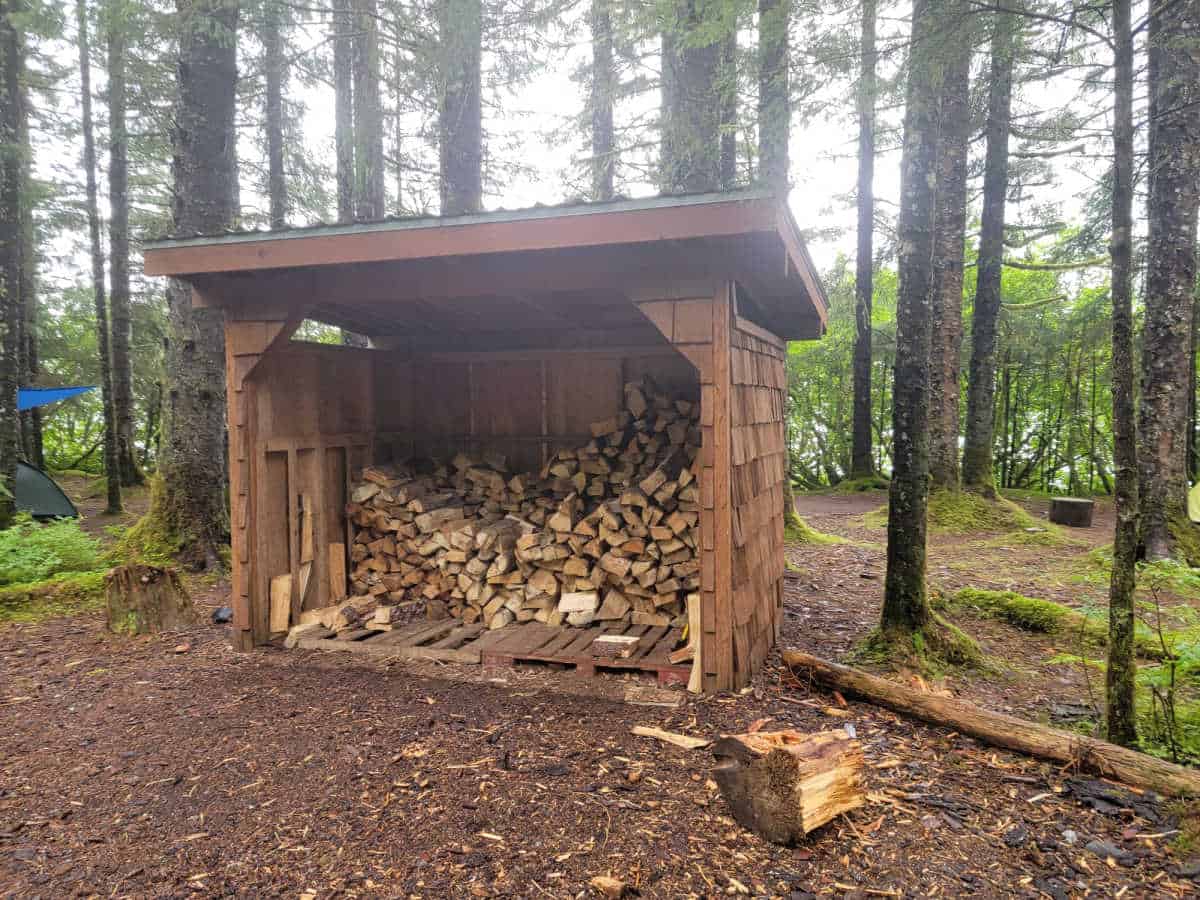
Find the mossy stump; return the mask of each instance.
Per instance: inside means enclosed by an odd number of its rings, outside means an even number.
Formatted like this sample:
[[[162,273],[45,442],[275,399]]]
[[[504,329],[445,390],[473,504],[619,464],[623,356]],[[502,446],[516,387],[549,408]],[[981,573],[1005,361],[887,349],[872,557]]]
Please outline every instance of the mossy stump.
[[[105,575],[105,588],[109,631],[130,635],[157,633],[192,626],[198,619],[190,598],[175,570],[140,564],[115,567]]]
[[[1094,509],[1094,502],[1090,499],[1070,497],[1055,497],[1050,500],[1049,519],[1053,523],[1071,527],[1086,528],[1092,526]]]

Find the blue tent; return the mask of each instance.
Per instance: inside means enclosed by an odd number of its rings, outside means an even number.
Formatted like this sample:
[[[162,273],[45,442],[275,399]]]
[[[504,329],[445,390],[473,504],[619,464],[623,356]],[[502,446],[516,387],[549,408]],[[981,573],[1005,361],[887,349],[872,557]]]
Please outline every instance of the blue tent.
[[[52,388],[18,388],[18,411],[23,411],[69,398],[95,389],[95,386],[73,386],[75,387]]]

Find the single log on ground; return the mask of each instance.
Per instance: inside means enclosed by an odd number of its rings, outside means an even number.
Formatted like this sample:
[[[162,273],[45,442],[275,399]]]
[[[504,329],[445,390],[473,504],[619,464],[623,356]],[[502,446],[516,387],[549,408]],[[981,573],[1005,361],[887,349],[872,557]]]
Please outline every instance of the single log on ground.
[[[722,738],[711,749],[720,762],[713,775],[735,818],[741,825],[775,844],[796,844],[804,835],[840,814],[861,806],[865,798],[861,774],[863,758],[860,744],[841,730],[806,734],[789,730],[735,735]]]
[[[1090,527],[1093,521],[1094,503],[1091,499],[1068,497],[1055,497],[1050,500],[1049,518],[1051,522],[1072,527]]]
[[[116,567],[108,572],[105,578],[108,629],[116,633],[131,634],[155,633],[194,625],[199,620],[190,599],[175,570],[137,564]]]
[[[967,701],[922,693],[903,685],[797,651],[784,651],[782,655],[785,664],[799,674],[843,693],[856,695],[877,704],[932,724],[947,726],[991,745],[1067,764],[1129,784],[1174,796],[1200,796],[1200,772],[1100,740],[983,709]]]

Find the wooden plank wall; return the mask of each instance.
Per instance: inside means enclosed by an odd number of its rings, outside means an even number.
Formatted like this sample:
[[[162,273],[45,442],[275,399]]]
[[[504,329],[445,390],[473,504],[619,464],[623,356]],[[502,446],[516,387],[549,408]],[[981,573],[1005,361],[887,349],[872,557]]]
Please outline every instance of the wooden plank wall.
[[[380,463],[415,456],[449,459],[461,451],[479,455],[491,452],[505,456],[511,472],[537,470],[559,449],[579,446],[591,440],[590,423],[613,416],[623,407],[623,384],[649,375],[664,389],[687,399],[699,399],[697,379],[692,367],[668,346],[595,350],[439,354],[410,358],[397,353],[377,353],[375,359],[375,393],[378,399],[377,456]]]
[[[246,544],[252,575],[246,579],[251,630],[255,644],[268,640],[269,582],[275,575],[292,574],[292,612],[329,605],[332,591],[328,545],[337,542],[348,548],[351,542],[343,514],[351,471],[371,461],[375,411],[372,351],[293,342],[264,356],[246,383],[253,443],[249,479],[250,509]],[[302,527],[305,516],[312,516],[313,551],[307,592],[300,594]]]
[[[777,638],[782,612],[783,543],[784,405],[786,344],[768,331],[737,315],[735,284],[715,285],[712,297],[686,297],[692,287],[685,287],[676,299],[645,299],[638,307],[697,369],[701,383],[702,452],[700,456],[702,568],[701,600],[703,685],[706,692],[739,688],[750,682]]]
[[[783,576],[785,563],[783,539],[784,480],[786,473],[784,402],[786,387],[786,344],[768,331],[736,315],[731,329],[730,376],[732,578],[735,687],[744,686],[761,666],[779,634],[782,623]]]

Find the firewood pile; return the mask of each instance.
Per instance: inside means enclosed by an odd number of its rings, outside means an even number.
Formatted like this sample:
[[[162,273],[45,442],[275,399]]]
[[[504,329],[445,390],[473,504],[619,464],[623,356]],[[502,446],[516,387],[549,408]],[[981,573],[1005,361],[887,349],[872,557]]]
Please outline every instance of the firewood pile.
[[[339,608],[335,627],[389,628],[423,610],[432,620],[449,616],[495,629],[518,621],[577,626],[621,620],[651,627],[686,623],[686,595],[699,589],[700,564],[698,554],[700,498],[696,460],[700,438],[697,404],[659,393],[650,382],[625,385],[625,410],[616,417],[591,424],[592,440],[584,447],[558,451],[538,473],[510,474],[502,457],[457,455],[448,465],[429,462],[365,468],[345,512],[358,530],[351,551],[353,596]]]

